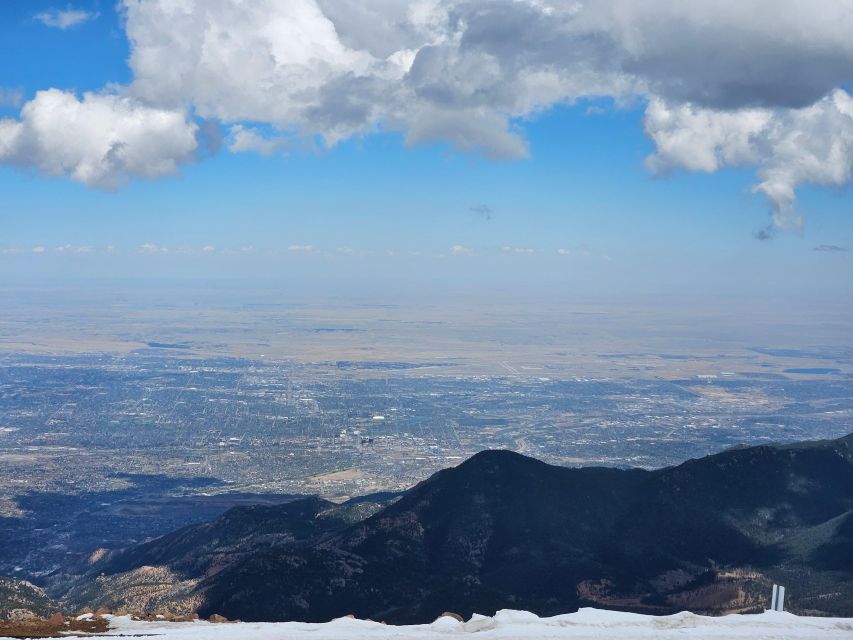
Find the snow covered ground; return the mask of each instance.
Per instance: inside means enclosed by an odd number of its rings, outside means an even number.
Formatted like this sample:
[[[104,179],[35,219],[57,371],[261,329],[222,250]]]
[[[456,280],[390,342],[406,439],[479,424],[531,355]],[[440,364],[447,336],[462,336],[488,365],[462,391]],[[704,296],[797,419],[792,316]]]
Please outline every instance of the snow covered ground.
[[[134,621],[127,617],[112,617],[110,636],[161,636],[169,640],[373,640],[430,640],[472,636],[478,640],[509,639],[625,640],[642,639],[774,640],[798,639],[853,640],[853,619],[800,617],[781,612],[770,612],[754,615],[733,615],[722,617],[705,617],[687,613],[658,617],[591,609],[587,608],[574,613],[547,618],[540,618],[529,612],[502,610],[493,617],[475,616],[464,624],[446,616],[429,625],[393,626],[368,621],[344,618],[321,624],[295,623],[211,623],[200,621],[179,623]]]

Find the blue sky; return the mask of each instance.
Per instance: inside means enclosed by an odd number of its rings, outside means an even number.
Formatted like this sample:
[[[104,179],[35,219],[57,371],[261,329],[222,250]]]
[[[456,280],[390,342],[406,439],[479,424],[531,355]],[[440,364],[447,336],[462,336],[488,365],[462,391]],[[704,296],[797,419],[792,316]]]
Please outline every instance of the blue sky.
[[[149,180],[132,177],[118,188],[100,189],[16,163],[0,164],[0,276],[6,282],[100,276],[227,277],[305,277],[319,280],[412,279],[426,283],[465,282],[523,287],[564,283],[581,290],[690,289],[752,293],[762,291],[850,294],[853,277],[853,199],[845,187],[798,187],[796,207],[806,220],[801,229],[782,229],[767,241],[754,237],[767,223],[769,203],[753,191],[755,167],[723,168],[713,173],[692,172],[677,167],[658,176],[642,164],[656,146],[643,129],[647,102],[642,96],[619,105],[607,97],[552,104],[511,120],[511,125],[528,145],[528,157],[501,160],[462,150],[452,140],[406,143],[406,131],[360,131],[330,146],[316,136],[268,155],[228,150],[228,121],[216,122],[227,141],[213,156],[200,153],[176,174]],[[72,7],[91,14],[87,20],[64,29],[48,26],[34,16],[67,6],[35,1],[0,4],[0,85],[8,96],[0,117],[18,119],[21,101],[31,101],[39,90],[55,88],[80,94],[133,83],[125,25],[111,2],[77,3]],[[261,122],[259,131],[275,130]]]

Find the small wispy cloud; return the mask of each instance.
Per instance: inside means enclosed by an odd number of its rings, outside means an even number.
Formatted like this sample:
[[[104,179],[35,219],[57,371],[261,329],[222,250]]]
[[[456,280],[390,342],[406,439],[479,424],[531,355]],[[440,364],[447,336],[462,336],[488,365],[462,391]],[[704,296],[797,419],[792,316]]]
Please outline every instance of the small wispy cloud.
[[[42,246],[36,246],[32,247],[31,252],[35,254],[40,254],[45,253],[46,249]]]
[[[10,247],[0,250],[0,254],[1,253],[5,255],[9,255],[16,254],[21,252],[21,249],[18,247]]]
[[[92,247],[88,245],[79,245],[66,244],[55,247],[53,251],[57,253],[82,254],[89,253],[92,251]]]
[[[151,243],[144,243],[139,248],[139,253],[149,254],[150,255],[161,253],[167,253],[168,249],[165,247],[161,247],[155,244]]]
[[[457,244],[450,247],[450,253],[453,255],[467,255],[471,256],[476,255],[475,251],[471,248],[461,244]]]
[[[479,203],[473,205],[469,207],[469,211],[487,220],[492,220],[493,209],[489,206],[483,203]]]
[[[566,257],[570,256],[574,259],[586,260],[587,259],[599,259],[605,262],[611,262],[612,258],[610,255],[603,253],[599,250],[594,248],[587,244],[578,244],[571,247],[563,247],[556,250],[557,255]]]
[[[264,156],[268,156],[289,146],[288,140],[281,136],[274,136],[268,137],[254,129],[245,127],[239,124],[231,127],[229,131],[228,142],[228,150],[235,153],[244,152],[256,152]]]
[[[760,241],[767,241],[771,240],[775,237],[776,233],[776,228],[772,225],[767,225],[760,228],[752,234],[754,238]]]
[[[523,247],[507,246],[502,246],[502,250],[504,253],[523,254],[532,254],[536,252],[533,248]]]
[[[230,248],[232,247],[222,249],[220,253],[227,255],[244,255],[251,254],[255,253],[255,247],[252,245],[245,245],[235,248]]]
[[[308,245],[292,244],[288,247],[288,251],[293,252],[310,253],[314,251],[313,245]]]
[[[63,30],[71,28],[98,17],[99,13],[76,9],[69,5],[64,9],[60,9],[52,8],[44,12],[36,14],[34,18],[46,26]]]
[[[218,247],[214,245],[191,246],[183,245],[168,247],[151,243],[146,243],[139,246],[137,253],[153,255],[158,254],[168,254],[174,256],[193,256],[228,255],[230,256],[251,254],[255,252],[255,247],[251,245],[244,245],[236,248],[232,247]]]
[[[25,98],[23,90],[17,87],[4,87],[0,86],[0,107],[20,108],[25,103]]]
[[[813,251],[822,252],[846,252],[847,250],[846,248],[838,245],[824,244],[813,247]]]

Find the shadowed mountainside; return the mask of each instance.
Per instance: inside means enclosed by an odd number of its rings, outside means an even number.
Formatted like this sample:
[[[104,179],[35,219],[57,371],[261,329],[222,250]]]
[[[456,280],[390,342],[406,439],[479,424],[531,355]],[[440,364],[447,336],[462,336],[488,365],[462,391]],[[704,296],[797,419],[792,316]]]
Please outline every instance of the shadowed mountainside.
[[[517,608],[548,616],[587,605],[664,614],[684,609],[711,614],[765,608],[772,580],[789,586],[789,608],[803,612],[853,616],[853,436],[831,441],[735,449],[656,471],[556,467],[509,451],[486,451],[415,486],[394,503],[372,503],[372,509],[351,512],[357,505],[336,506],[314,498],[274,507],[233,509],[211,524],[196,525],[114,555],[97,564],[87,582],[74,590],[74,600],[116,606],[115,585],[145,567],[162,570],[184,585],[186,607],[246,620],[326,620],[349,613],[390,622],[425,622],[445,610],[489,614],[500,608]],[[156,602],[169,606],[169,595]]]
[[[52,600],[47,595],[43,590],[27,581],[6,577],[0,577],[0,620],[18,617],[29,614],[40,616],[47,616],[58,609],[58,605]]]

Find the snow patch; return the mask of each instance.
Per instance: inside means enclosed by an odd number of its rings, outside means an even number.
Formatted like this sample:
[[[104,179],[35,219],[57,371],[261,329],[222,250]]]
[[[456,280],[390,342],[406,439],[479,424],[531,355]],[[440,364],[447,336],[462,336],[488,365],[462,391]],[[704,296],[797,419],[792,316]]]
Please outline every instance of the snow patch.
[[[397,626],[350,618],[339,618],[327,623],[248,623],[218,624],[200,621],[178,623],[137,621],[125,616],[113,616],[110,620],[111,628],[106,637],[137,635],[172,640],[336,640],[438,640],[475,634],[476,640],[702,640],[756,640],[762,638],[777,640],[850,640],[853,636],[853,619],[800,617],[788,613],[768,611],[762,614],[707,617],[685,612],[668,616],[651,616],[586,608],[573,613],[543,619],[527,611],[501,610],[491,617],[476,614],[462,624],[450,617],[442,617],[430,624],[405,626]]]

